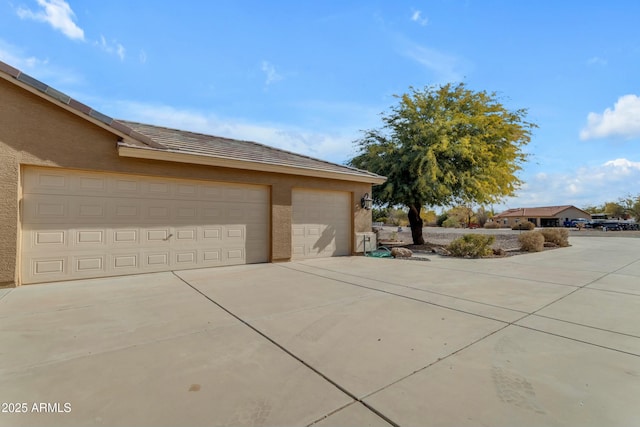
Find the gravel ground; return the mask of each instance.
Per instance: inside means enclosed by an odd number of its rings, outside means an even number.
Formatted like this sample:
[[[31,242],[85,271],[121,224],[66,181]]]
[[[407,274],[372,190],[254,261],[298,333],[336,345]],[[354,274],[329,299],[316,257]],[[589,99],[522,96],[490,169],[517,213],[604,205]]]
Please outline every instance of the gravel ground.
[[[518,234],[494,234],[495,238],[495,242],[492,246],[493,249],[499,249],[508,250],[519,249]],[[453,240],[461,236],[462,234],[442,232],[432,233],[424,234],[425,240],[427,242],[436,245],[448,245]],[[409,233],[407,241],[411,243],[412,241],[410,233]]]
[[[453,240],[464,234],[473,233],[489,234],[494,235],[496,239],[492,247],[493,249],[513,250],[519,248],[518,237],[518,232],[512,233],[512,230],[489,230],[481,229],[475,230],[447,229],[432,227],[427,227],[423,229],[423,234],[426,244],[424,248],[415,247],[412,243],[413,242],[409,227],[402,227],[402,231],[398,231],[398,227],[382,227],[382,229],[378,234],[378,241],[394,239],[407,244],[413,249],[423,249],[427,250],[435,246],[446,246]]]
[[[426,249],[430,246],[446,246],[453,240],[464,234],[468,234],[473,233],[494,235],[496,239],[493,248],[509,251],[513,251],[519,249],[518,235],[525,231],[518,231],[507,229],[449,229],[437,227],[424,227],[423,234],[426,244]],[[569,229],[570,234],[569,239],[583,237],[617,237],[640,238],[640,231],[616,231],[604,232],[600,230],[585,230]],[[408,245],[412,245],[412,239],[409,227],[402,227],[402,231],[398,231],[398,227],[382,227],[378,235],[378,240],[386,240],[394,238],[403,242]]]

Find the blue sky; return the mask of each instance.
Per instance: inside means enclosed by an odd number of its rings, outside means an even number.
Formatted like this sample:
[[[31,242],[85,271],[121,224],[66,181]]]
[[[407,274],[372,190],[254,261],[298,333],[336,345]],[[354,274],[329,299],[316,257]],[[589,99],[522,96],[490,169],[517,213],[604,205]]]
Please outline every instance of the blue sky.
[[[464,81],[472,90],[496,91],[507,108],[529,108],[528,119],[539,124],[527,149],[532,156],[519,176],[526,182],[516,196],[494,206],[497,211],[509,207],[573,204],[582,207],[640,193],[640,32],[638,28],[640,1],[540,1],[534,2],[483,0],[402,1],[227,1],[155,2],[52,0],[0,0],[0,59],[112,117],[241,139],[252,140],[342,164],[355,154],[353,142],[361,135],[360,131],[380,126],[380,113],[397,103],[393,95],[430,85]]]

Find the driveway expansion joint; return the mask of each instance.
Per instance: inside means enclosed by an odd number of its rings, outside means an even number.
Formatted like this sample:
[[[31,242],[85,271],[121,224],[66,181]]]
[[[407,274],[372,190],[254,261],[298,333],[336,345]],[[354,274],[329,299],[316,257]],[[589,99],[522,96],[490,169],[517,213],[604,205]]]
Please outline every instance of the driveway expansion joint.
[[[410,300],[424,304],[426,304],[453,311],[486,319],[509,324],[510,322],[471,312],[455,308],[429,301],[425,301],[417,298],[367,286],[345,280],[330,278],[318,274],[280,265],[279,267],[320,277],[325,279],[358,287],[401,298]],[[496,305],[484,303],[468,299],[453,296],[445,294],[397,284],[376,279],[352,275],[363,279],[375,281],[386,284],[424,292],[457,299],[501,309],[521,313],[528,315],[529,313],[518,310],[511,309]],[[344,274],[336,271],[317,267],[313,267],[323,270],[329,271],[333,273]]]
[[[640,354],[635,353],[618,349],[584,340],[579,339],[560,334],[542,330],[528,326],[515,324],[514,326],[529,330],[535,331],[544,334],[561,338],[580,343],[616,352],[633,356],[640,357]],[[569,323],[573,323],[579,326],[590,328],[590,326],[579,324],[572,322],[566,322]],[[602,330],[608,332],[619,334],[618,332],[612,331]],[[553,320],[562,321],[561,319],[548,318]],[[600,328],[592,328],[601,330]],[[626,333],[621,335],[627,335]]]
[[[355,402],[360,402],[377,415],[382,418],[394,427],[401,427],[373,408],[365,402],[320,371],[288,349],[270,337],[247,321],[204,293],[174,272],[173,273],[176,277],[186,285],[217,306],[231,316],[278,348],[316,374],[345,394]],[[313,423],[320,422],[318,420]]]

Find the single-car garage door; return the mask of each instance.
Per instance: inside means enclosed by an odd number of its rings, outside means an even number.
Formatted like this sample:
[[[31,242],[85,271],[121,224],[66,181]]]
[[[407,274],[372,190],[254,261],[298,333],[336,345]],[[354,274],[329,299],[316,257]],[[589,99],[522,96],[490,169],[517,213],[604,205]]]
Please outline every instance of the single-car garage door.
[[[293,210],[292,223],[292,259],[298,259],[350,255],[351,215],[351,200],[350,193],[344,192],[311,190],[305,189],[294,189],[292,195],[292,206]]]
[[[26,283],[96,277],[237,264],[267,262],[269,250],[269,191],[267,187],[103,173],[27,167],[23,171],[22,231],[21,252],[21,280]]]

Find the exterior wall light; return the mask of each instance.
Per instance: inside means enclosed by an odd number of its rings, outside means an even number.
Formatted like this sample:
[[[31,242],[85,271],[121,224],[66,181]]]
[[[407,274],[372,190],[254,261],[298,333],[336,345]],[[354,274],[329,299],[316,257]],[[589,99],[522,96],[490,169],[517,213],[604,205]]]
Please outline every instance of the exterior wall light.
[[[361,207],[367,210],[371,210],[372,208],[372,204],[373,200],[369,195],[369,193],[365,193],[363,197],[361,199]]]

